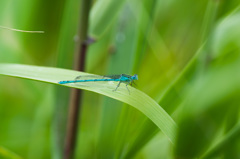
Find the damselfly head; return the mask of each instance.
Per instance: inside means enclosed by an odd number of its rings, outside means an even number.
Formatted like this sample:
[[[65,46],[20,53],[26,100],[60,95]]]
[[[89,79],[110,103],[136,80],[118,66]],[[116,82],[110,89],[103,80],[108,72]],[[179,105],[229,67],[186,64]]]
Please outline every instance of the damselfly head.
[[[138,75],[136,74],[135,73],[132,77],[133,80],[138,80]]]

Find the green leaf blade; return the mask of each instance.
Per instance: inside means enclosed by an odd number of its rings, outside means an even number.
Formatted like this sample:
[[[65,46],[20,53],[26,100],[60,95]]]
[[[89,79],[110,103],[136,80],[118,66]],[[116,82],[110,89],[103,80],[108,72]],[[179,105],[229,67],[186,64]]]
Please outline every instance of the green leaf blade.
[[[165,111],[164,109],[157,104],[154,100],[144,93],[138,90],[133,87],[128,87],[130,95],[125,85],[120,85],[117,91],[113,92],[114,89],[116,88],[117,82],[86,82],[84,83],[80,83],[66,84],[62,86],[65,86],[80,89],[82,89],[98,93],[109,97],[123,102],[128,104],[134,107],[143,113],[156,124],[169,139],[173,144],[176,137],[175,135],[177,127],[176,123],[173,120]],[[59,81],[65,80],[69,80],[73,79],[77,76],[82,75],[89,75],[91,74],[76,71],[57,68],[45,67],[32,66],[15,64],[0,64],[0,75],[6,75],[16,77],[23,78],[45,82],[54,84],[58,84]]]

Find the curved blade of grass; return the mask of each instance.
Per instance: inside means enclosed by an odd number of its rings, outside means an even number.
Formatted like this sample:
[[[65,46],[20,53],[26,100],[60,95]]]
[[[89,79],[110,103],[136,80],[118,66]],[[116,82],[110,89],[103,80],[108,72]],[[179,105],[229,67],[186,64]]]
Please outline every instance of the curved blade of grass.
[[[86,83],[81,83],[65,84],[61,86],[71,87],[90,91],[95,92],[126,103],[134,107],[143,113],[156,124],[169,139],[172,143],[175,142],[177,125],[173,120],[154,100],[144,93],[138,90],[133,87],[128,86],[129,92],[124,84],[120,85],[117,91],[112,92],[117,87],[117,82],[84,82]],[[66,80],[71,80],[80,75],[89,75],[91,74],[76,71],[57,68],[45,67],[32,66],[28,65],[12,64],[0,64],[0,74],[39,81],[55,84],[58,84],[59,81]]]

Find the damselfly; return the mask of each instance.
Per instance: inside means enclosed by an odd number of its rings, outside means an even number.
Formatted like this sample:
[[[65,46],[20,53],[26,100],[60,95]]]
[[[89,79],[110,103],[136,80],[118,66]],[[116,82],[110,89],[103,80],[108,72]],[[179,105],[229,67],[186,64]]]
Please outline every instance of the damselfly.
[[[110,75],[102,76],[94,75],[78,76],[74,79],[76,80],[61,81],[57,83],[62,84],[72,83],[85,82],[92,82],[109,81],[115,81],[119,82],[117,86],[113,91],[116,91],[118,87],[119,87],[121,83],[125,83],[126,85],[126,87],[129,92],[129,90],[127,86],[130,84],[131,86],[134,82],[134,80],[138,80],[138,75],[136,74],[132,76],[130,75],[122,74],[120,75]]]

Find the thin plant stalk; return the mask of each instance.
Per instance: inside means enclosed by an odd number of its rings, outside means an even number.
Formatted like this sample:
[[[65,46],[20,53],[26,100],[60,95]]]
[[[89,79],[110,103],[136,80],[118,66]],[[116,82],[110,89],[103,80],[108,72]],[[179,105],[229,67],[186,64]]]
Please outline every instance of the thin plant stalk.
[[[68,117],[67,125],[66,138],[64,148],[64,159],[72,159],[74,156],[74,154],[76,146],[78,127],[79,123],[78,125],[79,118],[81,114],[82,92],[80,89],[79,89],[71,89],[70,100],[69,110]],[[91,4],[91,0],[83,0],[81,1],[80,14],[80,26],[78,32],[78,37],[76,43],[76,48],[74,65],[74,69],[79,71],[83,71],[85,70],[85,66],[87,47],[87,43],[88,23],[89,15]]]

